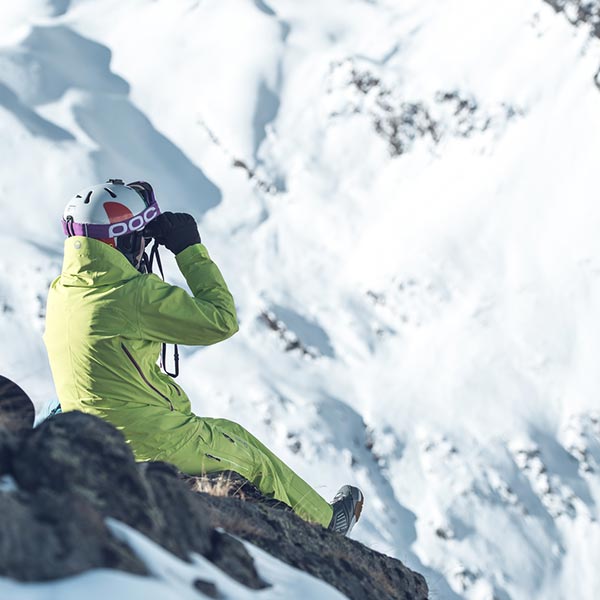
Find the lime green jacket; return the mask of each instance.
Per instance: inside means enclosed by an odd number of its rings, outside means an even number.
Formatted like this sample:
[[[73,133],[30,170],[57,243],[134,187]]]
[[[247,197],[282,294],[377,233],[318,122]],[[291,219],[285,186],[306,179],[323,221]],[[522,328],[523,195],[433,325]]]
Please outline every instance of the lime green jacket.
[[[239,330],[234,301],[219,270],[202,244],[190,246],[175,257],[193,295],[181,288],[164,282],[156,276],[139,273],[119,251],[95,239],[76,236],[66,239],[62,274],[51,284],[48,296],[44,339],[59,400],[64,411],[81,410],[105,418],[122,430],[140,460],[167,460],[195,434],[196,427],[189,400],[185,393],[157,364],[162,342],[190,345],[210,345],[228,338]]]

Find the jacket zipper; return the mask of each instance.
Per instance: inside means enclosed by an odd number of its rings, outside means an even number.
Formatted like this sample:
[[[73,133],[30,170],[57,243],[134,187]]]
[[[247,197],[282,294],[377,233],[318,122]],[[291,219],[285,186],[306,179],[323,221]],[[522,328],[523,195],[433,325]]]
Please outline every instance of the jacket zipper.
[[[170,381],[168,383],[174,388],[178,396],[181,396],[181,392],[178,386],[174,382]]]
[[[151,389],[169,403],[170,411],[175,410],[171,401],[166,395],[161,392],[147,379],[139,365],[125,345],[121,342],[121,347],[127,356],[130,361],[134,366],[143,380],[147,385]]]

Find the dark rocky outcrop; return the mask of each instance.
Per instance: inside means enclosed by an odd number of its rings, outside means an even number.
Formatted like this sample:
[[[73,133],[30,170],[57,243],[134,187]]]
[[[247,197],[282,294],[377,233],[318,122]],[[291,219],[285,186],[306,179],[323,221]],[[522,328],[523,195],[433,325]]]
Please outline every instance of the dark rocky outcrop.
[[[10,431],[15,432],[22,430],[30,430],[34,423],[35,413],[34,406],[22,389],[13,382],[0,374],[0,428]]]
[[[421,140],[437,145],[446,137],[467,138],[490,131],[501,132],[507,123],[524,114],[519,107],[504,103],[493,107],[484,106],[470,93],[456,89],[440,90],[430,99],[413,99],[405,98],[394,82],[385,82],[373,69],[373,65],[355,58],[349,58],[331,64],[328,91],[332,108],[330,115],[332,119],[358,114],[367,116],[371,121],[375,132],[386,141],[390,156],[398,157],[410,151],[417,142]]]
[[[562,13],[573,26],[578,27],[588,27],[590,36],[600,38],[600,0],[542,0],[553,8],[556,13]],[[600,67],[596,73],[594,79],[596,86],[600,90]]]
[[[548,4],[558,13],[563,13],[565,16],[573,25],[578,26],[584,24],[590,26],[592,35],[600,38],[600,2],[597,0],[542,0]]]
[[[167,463],[137,463],[121,434],[108,423],[89,415],[75,412],[52,417],[32,431],[11,432],[0,428],[0,562],[0,575],[24,581],[37,581],[69,576],[94,568],[112,568],[138,574],[147,574],[146,566],[127,545],[112,535],[105,522],[106,517],[112,517],[136,529],[181,559],[186,560],[192,552],[201,554],[233,578],[254,590],[266,587],[244,545],[227,532],[249,541],[280,559],[331,584],[351,598],[427,598],[427,587],[423,578],[409,570],[398,561],[375,552],[356,542],[302,521],[284,505],[262,496],[256,488],[235,474],[199,478],[184,476]],[[219,597],[214,582],[197,580],[194,587],[209,597]]]
[[[317,525],[306,524],[286,506],[271,500],[272,506],[283,510],[275,510],[264,503],[265,499],[254,486],[235,473],[226,473],[217,478],[211,477],[191,478],[192,486],[202,494],[208,506],[207,515],[212,526],[222,528],[254,544],[293,566],[332,584],[349,598],[358,600],[369,598],[409,600],[428,597],[427,586],[423,577],[413,572],[396,560],[376,552],[353,540],[332,533]]]

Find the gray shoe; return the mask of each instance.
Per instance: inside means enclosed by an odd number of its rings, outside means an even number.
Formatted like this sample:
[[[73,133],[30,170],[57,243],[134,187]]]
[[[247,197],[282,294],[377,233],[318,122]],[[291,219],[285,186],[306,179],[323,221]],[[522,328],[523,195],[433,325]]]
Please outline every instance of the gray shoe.
[[[364,502],[364,497],[361,491],[357,487],[345,485],[338,492],[331,503],[333,510],[333,516],[328,528],[343,535],[348,535],[360,517]]]

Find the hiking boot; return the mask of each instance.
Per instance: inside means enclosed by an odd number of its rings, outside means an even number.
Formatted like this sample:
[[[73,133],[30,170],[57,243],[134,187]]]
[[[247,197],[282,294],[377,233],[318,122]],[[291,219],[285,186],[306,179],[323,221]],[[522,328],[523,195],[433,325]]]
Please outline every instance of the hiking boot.
[[[329,529],[343,535],[348,535],[360,517],[364,502],[364,497],[361,491],[357,487],[345,485],[338,491],[331,503],[333,510],[333,516],[328,528]]]

